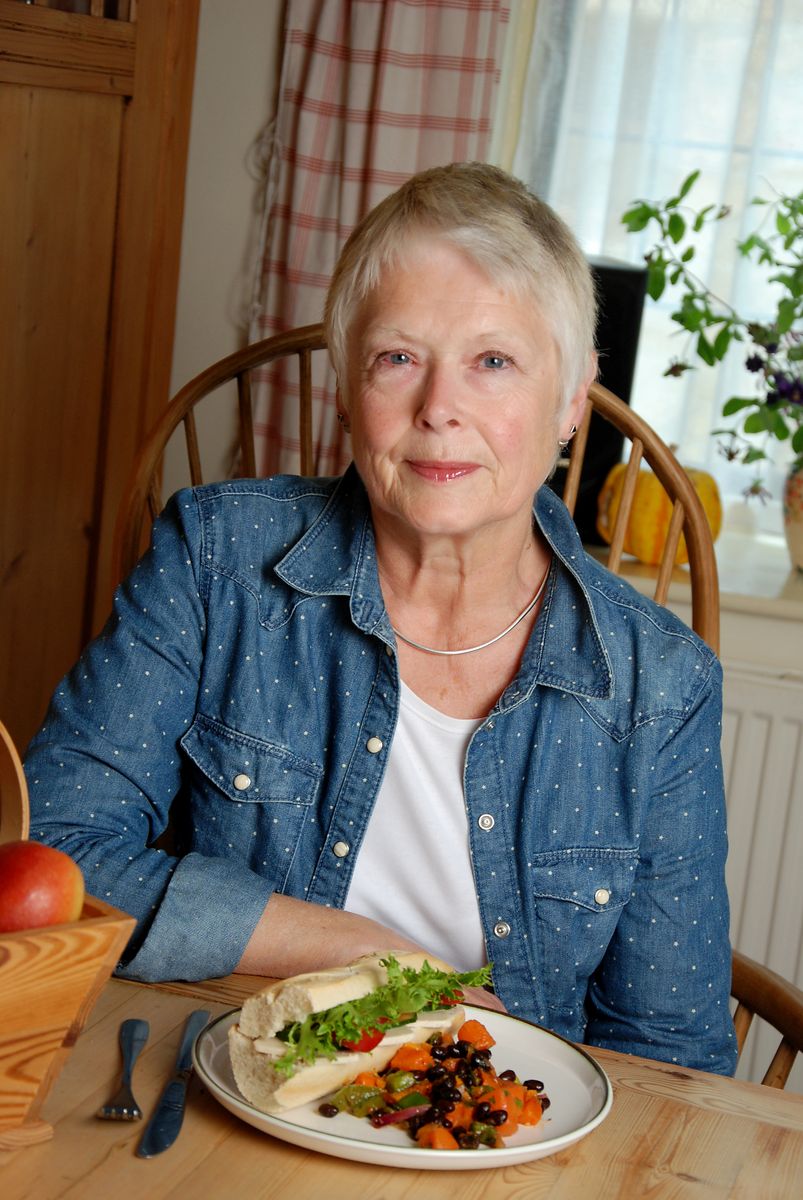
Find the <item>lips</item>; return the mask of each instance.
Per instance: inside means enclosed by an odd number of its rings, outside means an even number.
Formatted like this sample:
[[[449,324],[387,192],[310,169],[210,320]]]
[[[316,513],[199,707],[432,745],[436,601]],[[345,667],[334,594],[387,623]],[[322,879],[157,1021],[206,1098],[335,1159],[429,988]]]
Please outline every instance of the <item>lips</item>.
[[[448,483],[466,477],[479,469],[479,465],[473,462],[447,461],[407,460],[407,464],[414,473],[430,482],[438,484]]]

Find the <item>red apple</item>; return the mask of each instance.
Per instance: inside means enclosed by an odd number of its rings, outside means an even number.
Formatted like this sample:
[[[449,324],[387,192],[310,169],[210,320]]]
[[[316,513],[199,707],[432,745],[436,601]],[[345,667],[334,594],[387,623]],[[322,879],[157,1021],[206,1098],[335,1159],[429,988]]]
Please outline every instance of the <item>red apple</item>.
[[[63,852],[35,841],[17,841],[0,846],[0,933],[20,931],[78,920],[83,907],[85,888],[82,872],[78,865]]]

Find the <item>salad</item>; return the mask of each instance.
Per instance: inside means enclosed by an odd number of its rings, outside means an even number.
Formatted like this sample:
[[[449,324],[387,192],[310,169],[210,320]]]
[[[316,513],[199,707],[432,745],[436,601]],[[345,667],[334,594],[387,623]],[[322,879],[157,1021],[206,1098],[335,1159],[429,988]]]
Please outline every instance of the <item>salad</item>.
[[[532,1078],[521,1083],[511,1069],[497,1073],[490,1060],[494,1039],[480,1021],[470,1018],[459,1029],[456,1037],[435,1033],[425,1042],[403,1044],[382,1072],[363,1072],[319,1105],[318,1113],[333,1118],[342,1113],[369,1120],[376,1129],[394,1124],[406,1131],[419,1147],[444,1150],[498,1148],[522,1126],[535,1126],[551,1104],[542,1081]]]

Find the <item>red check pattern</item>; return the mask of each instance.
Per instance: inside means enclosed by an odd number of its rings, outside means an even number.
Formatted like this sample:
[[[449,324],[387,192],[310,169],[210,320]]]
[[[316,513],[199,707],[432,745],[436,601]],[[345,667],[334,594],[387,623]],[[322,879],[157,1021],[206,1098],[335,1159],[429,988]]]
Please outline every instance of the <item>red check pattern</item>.
[[[481,160],[486,155],[508,11],[502,0],[287,0],[279,99],[269,160],[263,243],[259,262],[251,340],[320,320],[328,281],[343,242],[362,215],[417,170],[454,161]],[[255,375],[257,456],[264,474],[299,470],[297,384],[288,365],[280,365]],[[336,474],[348,463],[349,447],[335,416],[333,372],[320,354],[313,379],[316,472]]]

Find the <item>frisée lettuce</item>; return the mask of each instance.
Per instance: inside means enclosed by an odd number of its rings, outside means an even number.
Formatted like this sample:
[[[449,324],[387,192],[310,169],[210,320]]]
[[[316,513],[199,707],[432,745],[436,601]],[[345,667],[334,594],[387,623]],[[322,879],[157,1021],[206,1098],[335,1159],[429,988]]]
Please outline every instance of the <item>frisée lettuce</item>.
[[[283,1055],[272,1064],[274,1069],[289,1076],[298,1065],[312,1062],[319,1056],[334,1058],[348,1041],[358,1042],[366,1031],[395,1027],[413,1021],[419,1013],[436,1010],[460,1002],[463,987],[480,987],[491,983],[491,964],[469,973],[447,972],[434,968],[427,962],[419,969],[401,966],[394,956],[390,955],[381,961],[387,971],[388,981],[365,996],[307,1016],[304,1020],[291,1023],[276,1035],[288,1046]]]

